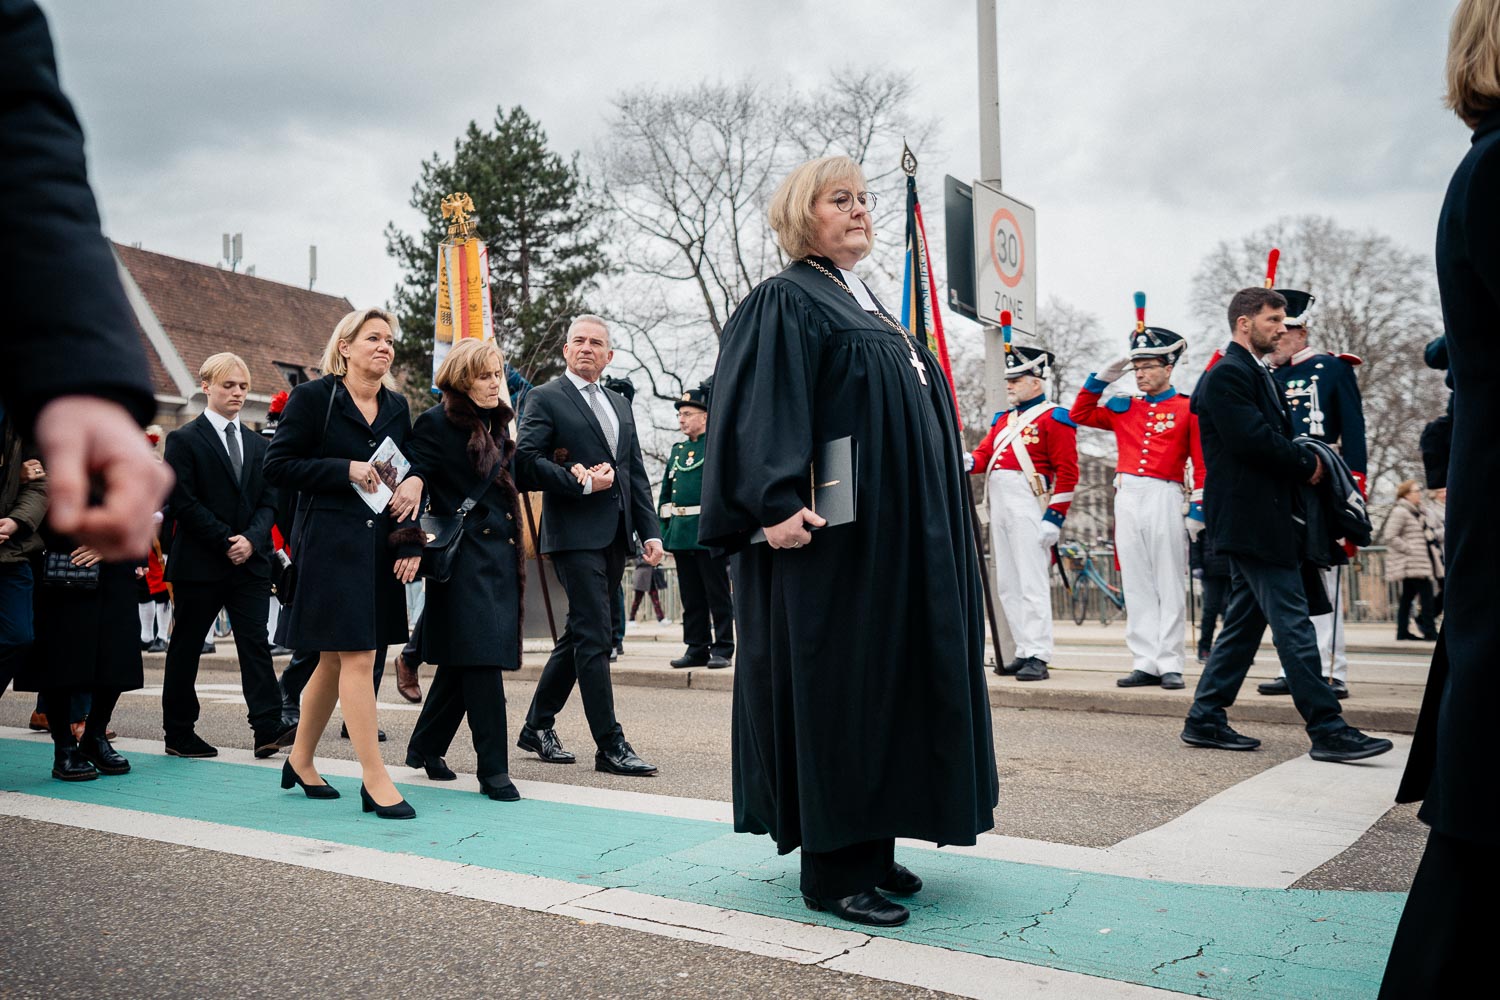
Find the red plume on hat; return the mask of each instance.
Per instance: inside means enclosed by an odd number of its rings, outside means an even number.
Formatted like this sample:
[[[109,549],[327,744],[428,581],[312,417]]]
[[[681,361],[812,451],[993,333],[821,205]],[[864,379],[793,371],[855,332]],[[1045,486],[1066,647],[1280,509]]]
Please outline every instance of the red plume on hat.
[[[283,390],[271,398],[268,407],[268,415],[280,415],[284,409],[289,399],[289,391]]]
[[[1278,248],[1272,248],[1268,253],[1267,269],[1263,287],[1269,289],[1274,288],[1277,269],[1281,252]]]

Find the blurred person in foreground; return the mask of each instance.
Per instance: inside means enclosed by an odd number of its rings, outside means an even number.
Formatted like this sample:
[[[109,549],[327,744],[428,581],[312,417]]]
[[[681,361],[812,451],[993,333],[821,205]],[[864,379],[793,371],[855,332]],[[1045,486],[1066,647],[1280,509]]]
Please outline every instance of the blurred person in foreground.
[[[502,670],[519,667],[522,653],[521,612],[523,569],[521,561],[519,492],[511,471],[515,448],[508,431],[513,412],[504,399],[504,361],[495,342],[468,338],[455,343],[433,379],[443,399],[416,419],[406,453],[426,485],[431,514],[444,517],[465,510],[449,579],[428,579],[419,659],[438,665],[407,748],[406,766],[424,769],[432,780],[453,780],[456,776],[443,759],[461,723],[467,716],[477,756],[479,791],[493,799],[513,802],[521,797],[509,775],[505,694]]]
[[[0,364],[0,394],[21,436],[34,440],[49,474],[49,515],[54,528],[97,550],[104,559],[144,557],[155,535],[154,515],[170,487],[171,475],[154,457],[139,430],[152,420],[156,407],[145,358],[87,178],[81,128],[59,86],[51,39],[44,16],[31,0],[0,0],[0,297],[9,305],[4,364]]]
[[[1500,488],[1500,452],[1493,444],[1494,429],[1500,422],[1500,370],[1493,361],[1500,324],[1500,52],[1500,0],[1461,0],[1453,17],[1446,71],[1446,103],[1473,131],[1473,144],[1452,177],[1438,222],[1436,265],[1454,393],[1451,457],[1447,472],[1446,591],[1442,626],[1398,802],[1425,800],[1418,815],[1432,829],[1396,934],[1381,997],[1456,996],[1472,989],[1488,972],[1490,924],[1483,916],[1500,888],[1500,801],[1491,769],[1493,714],[1500,701],[1500,675],[1493,660],[1500,643],[1500,618],[1494,614],[1492,569],[1500,548],[1500,520],[1487,508]]]
[[[968,846],[993,825],[998,789],[985,670],[981,580],[968,507],[966,475],[949,386],[934,355],[883,308],[854,270],[872,250],[874,201],[857,163],[834,155],[804,163],[785,177],[769,205],[769,222],[792,263],[751,291],[724,328],[708,430],[699,541],[731,554],[738,645],[733,704],[733,794],[736,831],[772,835],[781,854],[801,848],[801,891],[807,906],[856,923],[889,926],[906,922],[909,910],[886,897],[920,891],[922,879],[894,860],[896,837]],[[810,469],[821,444],[852,437],[856,518],[834,528],[810,508]]]

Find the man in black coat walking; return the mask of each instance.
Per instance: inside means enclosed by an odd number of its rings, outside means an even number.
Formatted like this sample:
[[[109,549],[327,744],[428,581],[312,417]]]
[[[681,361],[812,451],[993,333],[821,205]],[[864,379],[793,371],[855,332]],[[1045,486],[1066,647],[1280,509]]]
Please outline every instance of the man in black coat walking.
[[[1228,724],[1226,709],[1234,702],[1269,622],[1292,697],[1312,740],[1311,757],[1324,761],[1354,761],[1390,751],[1392,742],[1367,736],[1344,722],[1337,697],[1321,677],[1321,666],[1305,582],[1309,578],[1321,592],[1321,585],[1302,561],[1306,548],[1298,489],[1302,483],[1317,484],[1325,473],[1319,458],[1292,442],[1292,425],[1283,397],[1262,361],[1285,331],[1286,298],[1268,288],[1249,288],[1236,293],[1227,312],[1233,338],[1221,361],[1207,373],[1191,404],[1198,418],[1207,469],[1203,502],[1208,543],[1229,559],[1232,580],[1224,624],[1202,674],[1181,738],[1188,745],[1229,750],[1255,750],[1261,741],[1237,733]]]
[[[271,531],[276,515],[276,495],[263,473],[266,441],[242,427],[238,416],[249,390],[250,378],[245,362],[231,352],[209,356],[200,370],[200,382],[208,403],[204,412],[166,439],[165,459],[178,478],[170,502],[175,528],[167,549],[165,577],[174,585],[175,625],[166,656],[162,698],[166,753],[183,757],[213,757],[218,751],[194,732],[200,709],[194,689],[203,637],[221,608],[229,609],[256,757],[269,757],[295,740],[296,726],[283,721],[281,696],[272,664],[267,633]]]
[[[573,763],[575,756],[563,748],[552,724],[577,682],[596,747],[595,769],[619,774],[647,776],[658,769],[634,754],[615,718],[608,658],[613,645],[609,589],[618,586],[633,535],[643,539],[646,562],[655,567],[664,553],[630,406],[623,397],[598,385],[600,376],[612,357],[607,324],[597,316],[583,315],[572,321],[563,351],[568,371],[561,377],[531,390],[519,432],[516,459],[522,478],[540,486],[547,498],[540,528],[540,552],[548,554],[570,602],[566,626],[544,668],[517,745],[552,763]]]

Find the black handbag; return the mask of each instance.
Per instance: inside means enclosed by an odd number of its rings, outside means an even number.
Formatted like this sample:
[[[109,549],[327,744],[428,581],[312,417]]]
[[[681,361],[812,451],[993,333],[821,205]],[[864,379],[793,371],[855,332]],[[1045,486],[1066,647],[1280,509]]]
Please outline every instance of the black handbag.
[[[73,565],[71,552],[43,551],[40,583],[45,586],[92,590],[98,588],[100,583],[100,563],[87,567]]]
[[[490,472],[461,504],[453,515],[434,515],[424,512],[418,521],[425,537],[418,577],[444,584],[450,579],[463,534],[463,527],[467,515],[477,504],[479,498],[500,470],[498,459]]]
[[[298,574],[295,560],[284,550],[279,550],[271,555],[270,572],[273,593],[282,607],[289,607],[293,602]],[[335,382],[330,397],[320,438],[319,453],[321,458],[326,438],[326,434],[334,401],[340,384]],[[300,532],[292,548],[293,552],[299,551],[301,542],[306,535],[307,523],[311,517],[311,499],[309,498]]]

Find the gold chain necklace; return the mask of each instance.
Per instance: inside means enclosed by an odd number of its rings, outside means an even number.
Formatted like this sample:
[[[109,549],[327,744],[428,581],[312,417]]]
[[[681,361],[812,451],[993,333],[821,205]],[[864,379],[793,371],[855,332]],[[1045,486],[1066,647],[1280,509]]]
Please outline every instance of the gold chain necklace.
[[[909,362],[923,386],[927,384],[925,368],[916,351],[915,342],[905,327],[888,316],[877,305],[876,316],[889,326],[901,334],[908,344],[910,357]],[[815,260],[808,257],[799,259],[831,280],[839,287],[852,297],[856,297],[846,283]]]

